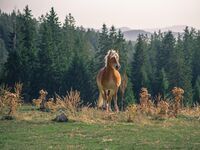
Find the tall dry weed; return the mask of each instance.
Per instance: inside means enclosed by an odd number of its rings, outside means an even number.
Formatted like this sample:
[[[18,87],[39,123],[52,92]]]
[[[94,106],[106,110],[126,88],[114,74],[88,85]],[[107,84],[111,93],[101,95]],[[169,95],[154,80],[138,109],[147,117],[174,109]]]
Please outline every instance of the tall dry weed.
[[[169,113],[170,104],[168,100],[168,99],[161,98],[163,97],[159,94],[157,94],[159,95],[155,97],[155,101],[157,102],[156,113],[157,114],[161,116],[162,117],[167,117]]]
[[[21,106],[21,105],[23,101],[23,97],[21,96],[22,90],[22,84],[20,83],[16,83],[14,87],[14,92],[10,92],[12,91],[8,88],[6,87],[5,86],[0,88],[0,112],[4,114],[11,115],[9,116],[14,116],[16,113],[18,107]]]
[[[174,106],[173,104],[174,114],[176,116],[178,114],[180,109],[181,103],[183,99],[184,90],[183,89],[178,87],[174,87],[172,90],[172,93],[174,97]]]
[[[153,103],[151,99],[151,93],[150,95],[147,89],[148,88],[143,88],[145,87],[141,88],[140,95],[139,93],[140,97],[140,106],[137,108],[140,108],[141,112],[152,115],[153,114],[155,113],[155,108]]]

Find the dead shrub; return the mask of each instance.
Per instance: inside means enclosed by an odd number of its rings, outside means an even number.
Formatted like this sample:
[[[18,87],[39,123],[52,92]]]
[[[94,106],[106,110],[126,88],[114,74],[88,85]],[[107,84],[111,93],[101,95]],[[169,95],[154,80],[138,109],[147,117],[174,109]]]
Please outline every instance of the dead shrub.
[[[151,99],[151,96],[148,92],[147,88],[143,88],[145,87],[141,88],[140,95],[140,106],[138,107],[140,110],[142,112],[146,114],[148,114],[153,115],[155,111],[155,108],[153,103]]]
[[[135,117],[137,114],[137,108],[138,110],[137,105],[133,104],[131,105],[129,105],[126,110],[127,116],[127,121],[129,122],[133,122]]]
[[[42,89],[39,91],[39,98],[37,99],[33,99],[32,101],[34,105],[42,110],[46,109],[45,108],[46,97],[48,93],[48,92]]]
[[[22,84],[20,83],[16,83],[14,87],[14,92],[10,92],[12,91],[8,88],[4,86],[5,87],[1,87],[0,92],[0,107],[1,111],[0,111],[2,114],[6,114],[7,115],[12,116],[16,115],[17,108],[21,105],[23,101],[21,100],[23,99],[21,95],[22,89]]]
[[[61,98],[58,94],[56,97],[56,104],[59,109],[65,109],[63,110],[67,111],[68,115],[70,112],[70,114],[75,115],[79,108],[80,108],[81,100],[80,96],[80,92],[76,90],[74,91],[71,89],[69,93],[68,91],[66,96]]]
[[[157,103],[156,112],[156,114],[160,115],[162,117],[167,117],[169,112],[170,105],[167,99],[162,98],[162,97],[159,93],[158,96],[157,95],[155,99]]]
[[[49,98],[47,101],[46,97],[48,93],[46,90],[45,92],[42,88],[39,93],[40,95],[38,99],[33,99],[32,101],[33,103],[36,107],[40,107],[40,110],[45,111],[55,112],[61,110],[62,110],[69,114],[74,115],[75,115],[78,110],[80,107],[81,102],[80,101],[80,92],[76,90],[74,92],[71,88],[70,92],[67,92],[66,96],[62,97],[57,94],[56,93],[55,99],[53,98]]]
[[[183,99],[184,90],[183,89],[178,87],[174,87],[172,90],[172,93],[174,97],[174,103],[173,108],[175,117],[177,114],[178,114],[180,109],[181,103]]]

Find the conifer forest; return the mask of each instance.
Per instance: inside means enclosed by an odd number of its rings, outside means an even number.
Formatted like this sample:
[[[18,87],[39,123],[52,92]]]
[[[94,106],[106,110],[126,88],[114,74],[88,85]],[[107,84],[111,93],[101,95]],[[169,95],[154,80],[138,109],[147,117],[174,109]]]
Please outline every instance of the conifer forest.
[[[95,106],[98,96],[98,89],[96,83],[96,76],[98,71],[105,65],[104,58],[109,49],[113,49],[118,50],[119,54],[121,67],[120,72],[122,76],[126,74],[128,78],[127,85],[125,92],[125,106],[134,103],[139,103],[139,94],[142,87],[146,87],[153,98],[159,94],[170,99],[170,91],[175,87],[180,87],[185,90],[183,104],[191,106],[200,102],[200,31],[193,28],[185,27],[184,32],[174,36],[172,31],[164,32],[155,32],[150,36],[139,34],[136,41],[129,41],[125,40],[123,33],[113,26],[109,27],[104,23],[100,30],[89,29],[81,26],[77,26],[75,18],[69,13],[63,21],[59,19],[57,14],[53,7],[45,14],[38,18],[34,17],[30,8],[26,6],[23,11],[14,11],[10,14],[0,11],[0,82],[1,86],[6,85],[9,87],[13,87],[15,83],[19,82],[23,84],[23,96],[25,102],[31,102],[33,98],[38,97],[39,90],[44,89],[48,91],[48,95],[52,96],[56,93],[60,95],[65,95],[66,91],[70,91],[71,89],[80,91],[80,97],[84,104],[90,104]],[[120,92],[118,103],[120,104]]]

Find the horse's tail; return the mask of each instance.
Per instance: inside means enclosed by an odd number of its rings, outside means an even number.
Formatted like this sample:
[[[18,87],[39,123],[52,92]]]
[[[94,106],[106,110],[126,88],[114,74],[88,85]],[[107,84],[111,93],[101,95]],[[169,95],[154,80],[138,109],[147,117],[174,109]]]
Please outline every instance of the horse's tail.
[[[103,104],[103,97],[101,92],[99,92],[98,103],[97,104],[98,108],[102,108]]]

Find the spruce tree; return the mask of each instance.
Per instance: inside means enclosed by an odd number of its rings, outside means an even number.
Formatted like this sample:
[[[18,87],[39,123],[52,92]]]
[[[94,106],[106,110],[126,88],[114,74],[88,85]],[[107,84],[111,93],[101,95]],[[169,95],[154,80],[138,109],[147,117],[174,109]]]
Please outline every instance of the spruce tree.
[[[67,92],[68,91],[72,88],[73,90],[77,90],[80,91],[81,100],[83,100],[83,103],[86,104],[94,104],[95,101],[94,101],[92,93],[92,86],[90,80],[91,80],[90,75],[86,61],[85,62],[82,56],[76,51],[73,58],[72,63],[65,75],[64,78],[65,84],[63,88],[64,90],[65,88]]]
[[[1,84],[3,79],[3,75],[4,65],[6,63],[8,55],[8,53],[5,47],[4,41],[0,38],[0,86]]]
[[[162,44],[162,40],[163,36],[161,32],[160,31],[157,33],[153,33],[155,34],[151,35],[149,46],[148,49],[149,47],[148,53],[149,75],[151,91],[153,95],[153,96],[159,94],[157,93],[162,92],[161,90],[160,92],[160,87],[158,86],[162,85],[160,83],[162,78],[161,73],[162,75],[162,69],[163,68],[159,67],[160,63],[159,58],[160,53]],[[164,69],[163,70],[165,73]]]
[[[62,76],[61,72],[62,68],[62,65],[60,65],[62,62],[62,57],[61,40],[61,34],[60,23],[57,16],[56,12],[55,12],[53,7],[52,7],[49,13],[47,13],[46,17],[42,18],[43,19],[41,24],[39,34],[40,32],[39,49],[39,61],[40,65],[38,69],[38,82],[39,88],[43,88],[45,89],[51,94],[54,92],[59,92]]]
[[[193,80],[192,78],[193,82],[193,86],[194,85],[198,76],[200,76],[200,58],[199,60],[200,56],[200,31],[198,31],[195,41],[195,46],[193,47],[195,47],[193,59],[192,65],[193,69],[192,67],[193,73]]]
[[[200,104],[200,76],[198,76],[195,83],[194,90],[194,103]]]
[[[96,67],[97,65],[97,69],[95,72],[97,73],[98,72],[96,71],[104,66],[104,58],[108,50],[111,48],[110,45],[108,33],[108,29],[106,25],[104,23],[102,29],[102,30],[99,37],[99,48],[95,56],[96,62],[97,62]]]
[[[136,93],[136,97],[138,100],[139,94],[139,92],[142,87],[149,87],[149,80],[147,72],[147,55],[146,50],[147,52],[147,47],[146,36],[142,35],[139,35],[137,41],[135,51],[136,49],[136,51],[134,55],[134,59],[132,65],[132,76],[133,88]]]
[[[36,59],[36,52],[37,54],[36,45],[36,33],[35,22],[32,16],[31,11],[28,7],[29,6],[26,6],[23,13],[18,12],[16,19],[13,23],[13,32],[11,32],[10,36],[9,49],[9,53],[8,60],[6,66],[7,74],[7,78],[8,84],[14,84],[15,82],[19,82],[19,81],[24,83],[23,87],[25,100],[29,99],[32,93],[30,93],[34,90],[31,84],[35,82],[33,78],[34,78],[34,74]]]

